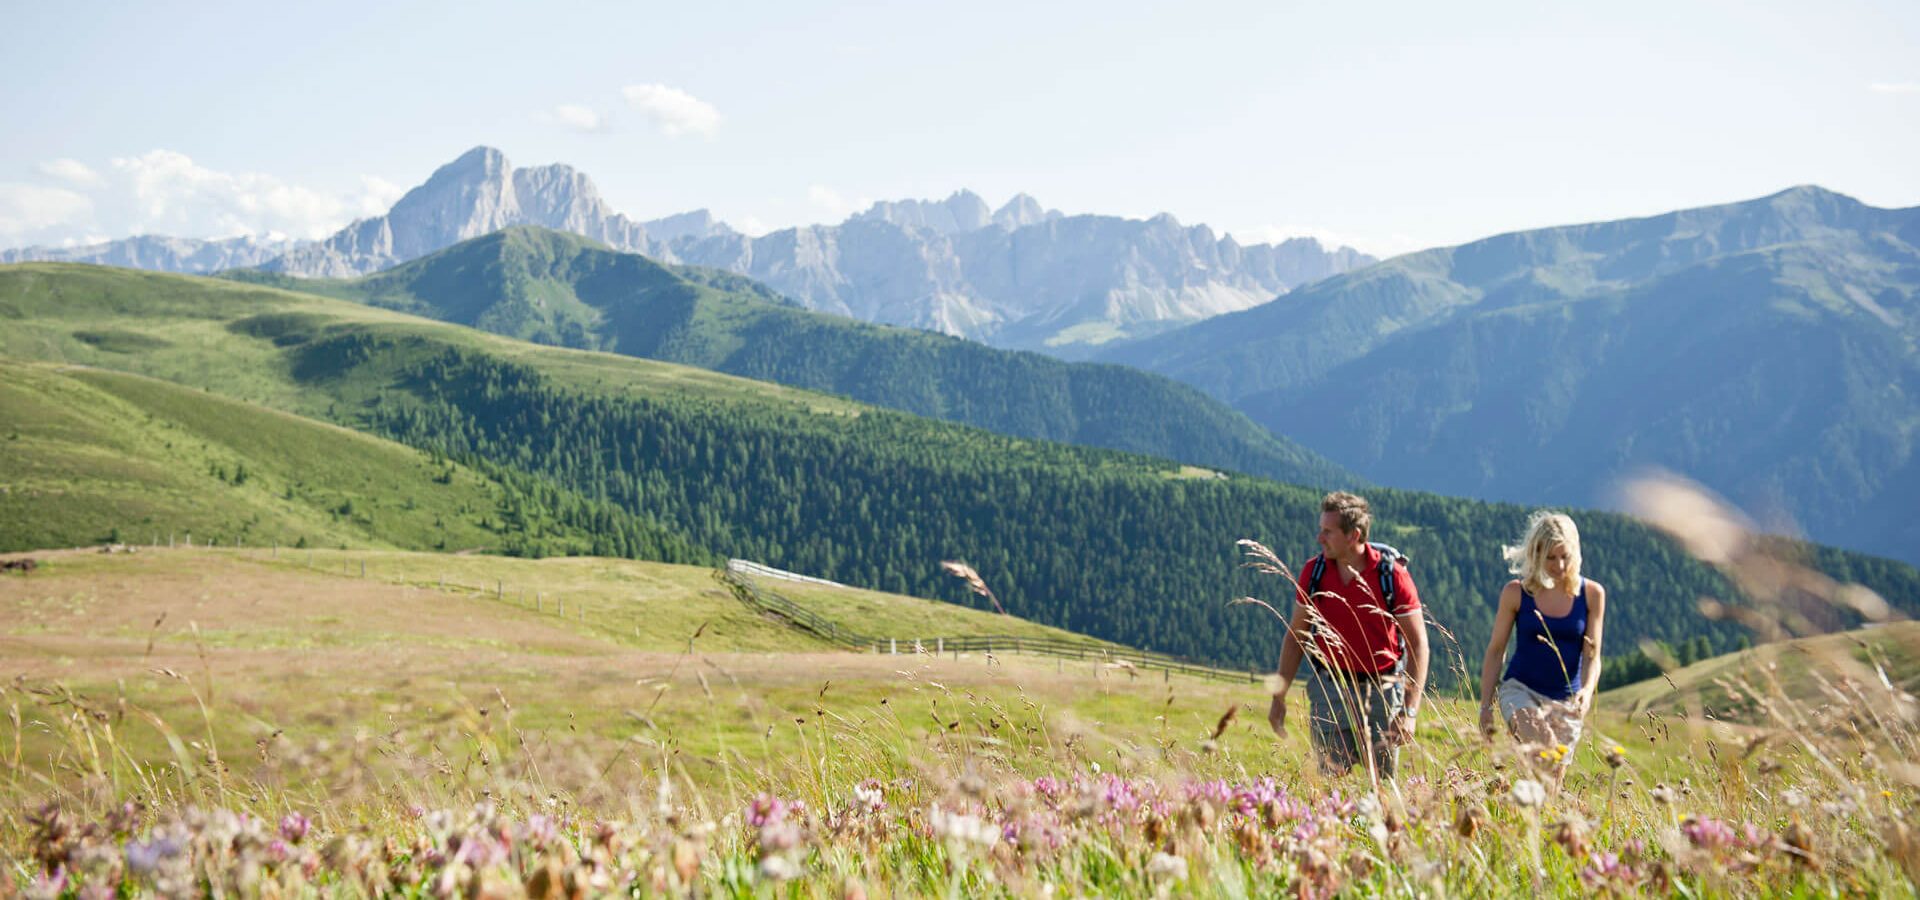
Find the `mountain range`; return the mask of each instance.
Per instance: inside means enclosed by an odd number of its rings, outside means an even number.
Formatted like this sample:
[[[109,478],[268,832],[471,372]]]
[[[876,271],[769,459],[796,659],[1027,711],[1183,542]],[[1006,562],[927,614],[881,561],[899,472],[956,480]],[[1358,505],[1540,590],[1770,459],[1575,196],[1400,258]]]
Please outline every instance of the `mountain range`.
[[[1353,484],[1352,473],[1258,426],[1225,405],[1171,379],[1119,366],[1067,362],[1037,353],[1004,350],[925,331],[878,325],[807,310],[749,279],[723,271],[660,263],[575,235],[533,226],[515,226],[471,240],[358,280],[303,279],[252,270],[231,271],[226,278],[362,302],[535,342],[674,362],[756,379],[848,396],[861,401],[1011,435],[1136,452],[1187,463],[1312,485]]]
[[[530,224],[571,233],[670,263],[682,262],[745,274],[813,309],[875,322],[928,329],[1009,347],[1042,348],[1065,356],[1084,355],[1091,347],[1258,304],[1297,285],[1367,264],[1372,258],[1346,247],[1329,250],[1310,238],[1243,246],[1202,226],[1183,226],[1169,214],[1142,220],[1058,213],[1021,194],[997,210],[966,190],[941,201],[881,202],[839,224],[790,228],[755,237],[736,232],[702,209],[641,223],[612,210],[586,174],[562,164],[516,169],[499,150],[478,146],[438,169],[381,216],[356,221],[323,241],[274,245],[145,237],[77,248],[34,248],[0,251],[0,262],[59,261],[110,264],[163,271],[205,273],[246,266],[301,277],[351,277],[376,272],[503,228]]]
[[[1526,231],[1408,255],[1295,290],[1273,302],[1114,349],[1100,358],[1171,375],[1234,405],[1261,423],[1384,484],[1540,504],[1605,504],[1618,477],[1654,465],[1682,472],[1778,523],[1795,522],[1813,538],[1920,562],[1920,209],[1880,209],[1817,187],[1798,187],[1769,197],[1645,218]]]

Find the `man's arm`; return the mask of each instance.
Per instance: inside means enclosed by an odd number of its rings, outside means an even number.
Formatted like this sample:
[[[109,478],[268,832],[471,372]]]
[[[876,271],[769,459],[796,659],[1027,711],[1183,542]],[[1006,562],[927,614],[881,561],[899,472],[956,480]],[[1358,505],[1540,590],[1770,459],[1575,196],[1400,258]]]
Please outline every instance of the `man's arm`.
[[[1286,699],[1304,657],[1304,650],[1300,640],[1307,626],[1307,615],[1304,604],[1296,603],[1285,633],[1279,660],[1275,690],[1270,706],[1269,717],[1270,724],[1277,735],[1285,736]]]
[[[1408,679],[1403,716],[1397,717],[1391,726],[1396,736],[1402,742],[1411,741],[1414,731],[1414,721],[1423,700],[1429,665],[1429,647],[1423,611],[1417,607],[1395,616],[1403,637],[1409,658]]]

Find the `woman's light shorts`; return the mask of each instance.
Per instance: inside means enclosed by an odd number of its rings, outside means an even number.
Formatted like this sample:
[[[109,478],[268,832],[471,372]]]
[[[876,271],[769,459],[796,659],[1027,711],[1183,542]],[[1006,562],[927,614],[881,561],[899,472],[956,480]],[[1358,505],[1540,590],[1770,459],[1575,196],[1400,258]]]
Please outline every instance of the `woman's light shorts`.
[[[1584,718],[1571,700],[1562,701],[1549,698],[1517,680],[1509,678],[1499,684],[1496,696],[1509,731],[1513,729],[1515,716],[1523,710],[1536,710],[1555,743],[1565,745],[1570,748],[1576,744],[1583,731]]]

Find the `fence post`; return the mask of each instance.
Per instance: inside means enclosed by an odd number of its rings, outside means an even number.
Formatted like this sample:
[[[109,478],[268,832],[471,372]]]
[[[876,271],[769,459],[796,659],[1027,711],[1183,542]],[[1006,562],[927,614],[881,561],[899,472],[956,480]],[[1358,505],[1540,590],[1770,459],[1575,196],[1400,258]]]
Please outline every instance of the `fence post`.
[[[889,655],[897,655],[897,639],[889,638]]]
[[[944,655],[944,638],[942,637],[936,639],[936,655]]]
[[[364,559],[360,561],[360,578],[366,578],[366,563]]]

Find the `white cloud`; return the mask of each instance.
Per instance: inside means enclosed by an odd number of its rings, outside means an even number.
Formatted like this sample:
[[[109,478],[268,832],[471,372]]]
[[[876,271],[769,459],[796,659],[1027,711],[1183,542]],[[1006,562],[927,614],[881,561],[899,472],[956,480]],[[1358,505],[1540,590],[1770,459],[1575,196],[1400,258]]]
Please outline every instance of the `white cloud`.
[[[0,185],[0,239],[10,243],[26,240],[54,229],[71,226],[85,221],[91,212],[93,203],[86,197],[68,189],[27,184],[8,183]]]
[[[755,216],[748,215],[730,223],[740,232],[750,237],[761,237],[773,229],[761,219]]]
[[[198,233],[221,237],[277,231],[304,238],[323,237],[343,224],[352,207],[345,198],[288,183],[266,174],[221,172],[200,166],[184,154],[167,150],[154,150],[140,156],[112,159],[111,168],[125,183],[136,231],[166,234]]]
[[[356,190],[328,191],[291,183],[268,174],[222,171],[204,167],[180,152],[158,149],[140,155],[116,158],[98,170],[77,160],[59,159],[40,165],[41,183],[0,185],[0,247],[33,244],[63,245],[107,235],[115,238],[141,234],[202,238],[278,235],[302,239],[326,237],[354,218],[385,213],[405,190],[379,177],[363,176]]]
[[[808,187],[808,201],[834,220],[841,220],[872,205],[872,200],[865,198],[848,198],[826,186],[815,184]]]
[[[1875,93],[1898,94],[1920,94],[1920,82],[1903,82],[1899,83],[1877,82],[1869,85],[1868,89]]]
[[[670,138],[693,132],[711,138],[719,127],[722,117],[716,108],[684,91],[661,84],[637,84],[624,87],[621,92],[629,106],[647,116]]]
[[[363,176],[361,178],[362,192],[357,202],[358,215],[362,217],[371,217],[385,214],[406,193],[407,189],[399,185],[376,176]]]
[[[547,115],[550,120],[567,128],[585,133],[599,133],[605,131],[609,123],[607,119],[591,107],[577,104],[562,104],[553,108]]]
[[[1235,240],[1243,245],[1260,244],[1277,244],[1293,238],[1312,238],[1329,250],[1345,246],[1382,258],[1386,258],[1431,247],[1437,245],[1405,234],[1377,235],[1355,235],[1318,227],[1290,224],[1270,225],[1231,229],[1230,233]]]
[[[40,164],[37,169],[42,174],[84,189],[101,187],[105,184],[105,179],[92,169],[79,161],[67,158],[59,158]]]

